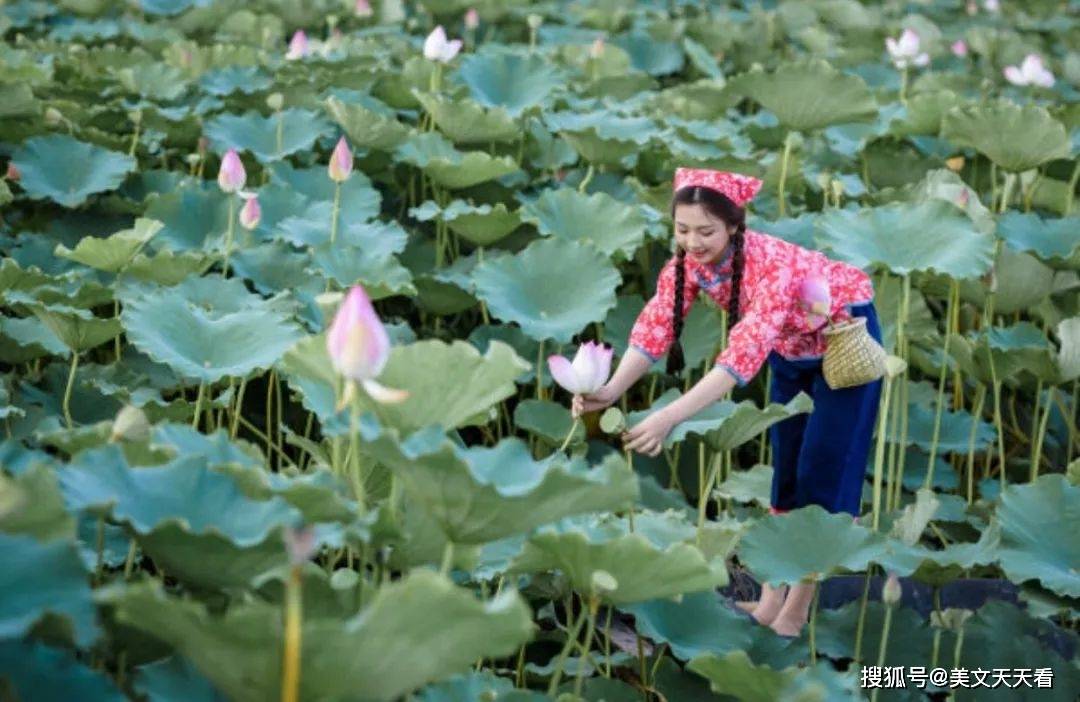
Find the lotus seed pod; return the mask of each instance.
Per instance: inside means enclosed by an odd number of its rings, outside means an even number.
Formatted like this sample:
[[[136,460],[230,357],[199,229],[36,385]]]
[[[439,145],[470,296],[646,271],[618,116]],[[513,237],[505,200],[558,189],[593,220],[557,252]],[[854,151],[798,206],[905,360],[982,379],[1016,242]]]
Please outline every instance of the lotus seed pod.
[[[115,442],[119,440],[132,441],[142,441],[149,438],[150,428],[149,420],[141,408],[126,404],[118,413],[114,421],[110,437],[110,442]]]
[[[44,114],[44,120],[47,125],[51,126],[55,126],[61,123],[63,119],[62,113],[54,107],[48,107]]]
[[[269,95],[266,100],[268,107],[275,111],[279,111],[282,109],[284,102],[284,97],[280,92],[276,92]]]
[[[886,580],[882,590],[882,600],[885,605],[892,607],[896,605],[900,600],[902,593],[901,587],[899,579],[895,573],[890,573]]]
[[[543,22],[543,18],[540,14],[530,13],[527,17],[527,24],[530,29],[534,31],[538,29],[542,26]]]

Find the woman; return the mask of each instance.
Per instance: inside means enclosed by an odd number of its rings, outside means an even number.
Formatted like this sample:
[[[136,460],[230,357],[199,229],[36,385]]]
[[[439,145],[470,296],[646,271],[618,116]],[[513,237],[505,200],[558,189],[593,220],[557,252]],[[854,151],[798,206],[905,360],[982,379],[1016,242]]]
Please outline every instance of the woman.
[[[574,396],[573,414],[609,407],[666,352],[668,373],[677,372],[684,366],[679,338],[684,320],[700,290],[727,310],[730,330],[728,344],[709,373],[679,399],[654,412],[623,435],[626,448],[656,457],[672,427],[728,394],[737,385],[747,385],[767,359],[773,372],[769,401],[785,403],[804,390],[814,401],[813,412],[785,419],[770,429],[774,469],[770,512],[777,513],[812,504],[858,517],[864,472],[880,396],[881,381],[834,391],[824,381],[821,361],[825,348],[824,317],[808,315],[798,296],[804,279],[827,279],[831,302],[830,315],[834,323],[856,316],[867,317],[867,330],[879,343],[881,339],[870,278],[858,268],[745,227],[745,206],[762,186],[758,179],[737,174],[701,169],[678,168],[675,174],[672,208],[676,253],[660,271],[655,293],[641,312],[630,334],[630,347],[610,381],[594,394]],[[758,621],[787,636],[797,635],[806,620],[814,588],[800,583],[787,591],[764,585],[761,600],[746,607]]]

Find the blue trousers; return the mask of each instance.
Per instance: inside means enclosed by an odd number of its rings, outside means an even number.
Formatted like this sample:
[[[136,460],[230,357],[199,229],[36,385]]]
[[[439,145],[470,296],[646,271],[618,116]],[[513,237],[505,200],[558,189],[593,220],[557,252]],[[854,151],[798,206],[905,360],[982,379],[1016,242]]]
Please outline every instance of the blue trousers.
[[[770,502],[774,510],[781,511],[816,504],[833,513],[845,512],[858,517],[860,513],[862,489],[870,446],[876,422],[883,381],[879,380],[860,386],[836,390],[830,389],[822,375],[822,359],[787,360],[774,351],[768,358],[772,373],[770,396],[771,402],[786,403],[801,391],[812,397],[815,406],[810,414],[800,414],[777,423],[770,428],[774,472]],[[881,332],[875,308],[871,302],[850,306],[851,315],[867,317],[867,331],[881,343]]]

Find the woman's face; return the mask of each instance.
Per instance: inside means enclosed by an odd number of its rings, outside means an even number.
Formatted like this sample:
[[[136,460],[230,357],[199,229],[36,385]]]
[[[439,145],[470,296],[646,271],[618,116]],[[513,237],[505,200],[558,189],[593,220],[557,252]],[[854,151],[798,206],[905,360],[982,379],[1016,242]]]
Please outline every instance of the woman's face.
[[[730,230],[723,220],[713,217],[699,204],[677,204],[674,213],[674,233],[677,244],[686,251],[687,255],[700,263],[709,264],[718,262],[730,239]]]

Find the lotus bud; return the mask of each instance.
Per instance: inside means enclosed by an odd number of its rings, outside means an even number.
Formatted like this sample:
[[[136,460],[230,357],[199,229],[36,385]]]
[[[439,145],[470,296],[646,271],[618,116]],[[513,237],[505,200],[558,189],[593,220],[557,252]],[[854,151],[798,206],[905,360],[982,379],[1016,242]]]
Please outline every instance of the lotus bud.
[[[9,162],[7,166],[5,177],[8,180],[12,182],[18,182],[21,178],[21,174],[19,170],[13,163]]]
[[[572,362],[562,356],[552,355],[547,358],[549,370],[554,380],[567,391],[576,394],[589,394],[597,391],[606,383],[609,376],[613,349],[590,341],[579,346]]]
[[[968,47],[966,43],[963,39],[961,39],[954,42],[950,47],[953,54],[958,57],[966,57],[968,53]]]
[[[261,220],[261,209],[257,195],[252,193],[249,197],[245,197],[245,202],[239,214],[239,220],[242,227],[249,231],[254,230],[258,225]]]
[[[268,107],[276,112],[282,109],[284,102],[284,96],[279,92],[275,92],[266,97],[266,103]]]
[[[336,27],[339,21],[339,17],[335,14],[328,14],[325,19],[327,23],[328,29],[332,32]]]
[[[359,382],[376,401],[387,403],[400,402],[408,398],[408,392],[384,387],[373,380],[381,373],[390,356],[390,341],[387,333],[362,286],[357,285],[350,289],[332,322],[327,335],[327,350],[332,364],[336,371],[351,381]],[[354,383],[348,383],[348,388],[355,388]]]
[[[1055,82],[1054,74],[1044,67],[1041,57],[1037,54],[1028,54],[1020,66],[1008,66],[1003,69],[1003,73],[1006,79],[1011,83],[1018,86],[1035,85],[1048,88],[1053,86]]]
[[[605,43],[603,37],[597,37],[591,45],[589,53],[591,59],[598,59],[602,57],[605,47]]]
[[[328,167],[329,177],[336,182],[340,183],[346,181],[349,177],[353,169],[353,154],[344,136],[338,141],[331,155]]]
[[[242,189],[246,182],[246,173],[243,165],[235,149],[230,148],[226,153],[222,161],[218,176],[218,183],[223,192],[228,193],[232,193]]]
[[[354,11],[355,16],[359,18],[367,18],[373,16],[373,10],[368,0],[356,0]]]
[[[137,125],[141,123],[142,117],[142,113],[141,109],[137,109],[128,112],[129,119],[133,124]]]
[[[109,441],[114,442],[119,440],[134,441],[143,441],[149,438],[150,432],[150,423],[142,409],[131,405],[125,405],[118,413],[113,423]]]
[[[49,126],[55,126],[61,123],[64,119],[62,113],[54,107],[50,107],[45,110],[44,119],[45,124]]]
[[[895,66],[899,69],[905,69],[912,66],[926,66],[930,61],[928,53],[920,51],[920,36],[913,30],[909,28],[904,30],[898,40],[888,36],[885,41],[887,50]]]
[[[303,527],[299,529],[294,529],[287,525],[283,532],[283,538],[289,558],[290,564],[294,566],[304,565],[314,554],[316,550],[315,530],[310,527]]]
[[[462,41],[458,39],[448,40],[444,28],[440,24],[429,34],[424,43],[423,54],[426,59],[447,63],[455,57],[462,47]]]
[[[476,29],[479,25],[479,15],[476,8],[470,8],[466,13],[464,17],[464,24],[465,28],[471,31]]]
[[[527,25],[532,31],[536,31],[542,26],[543,22],[543,18],[540,14],[530,13],[526,19]]]
[[[891,607],[895,606],[900,601],[902,593],[901,587],[899,579],[895,573],[890,573],[887,578],[882,590],[882,600],[885,605]]]
[[[309,52],[309,44],[304,30],[297,30],[294,34],[290,41],[288,50],[285,56],[286,60],[296,60],[307,56]]]

